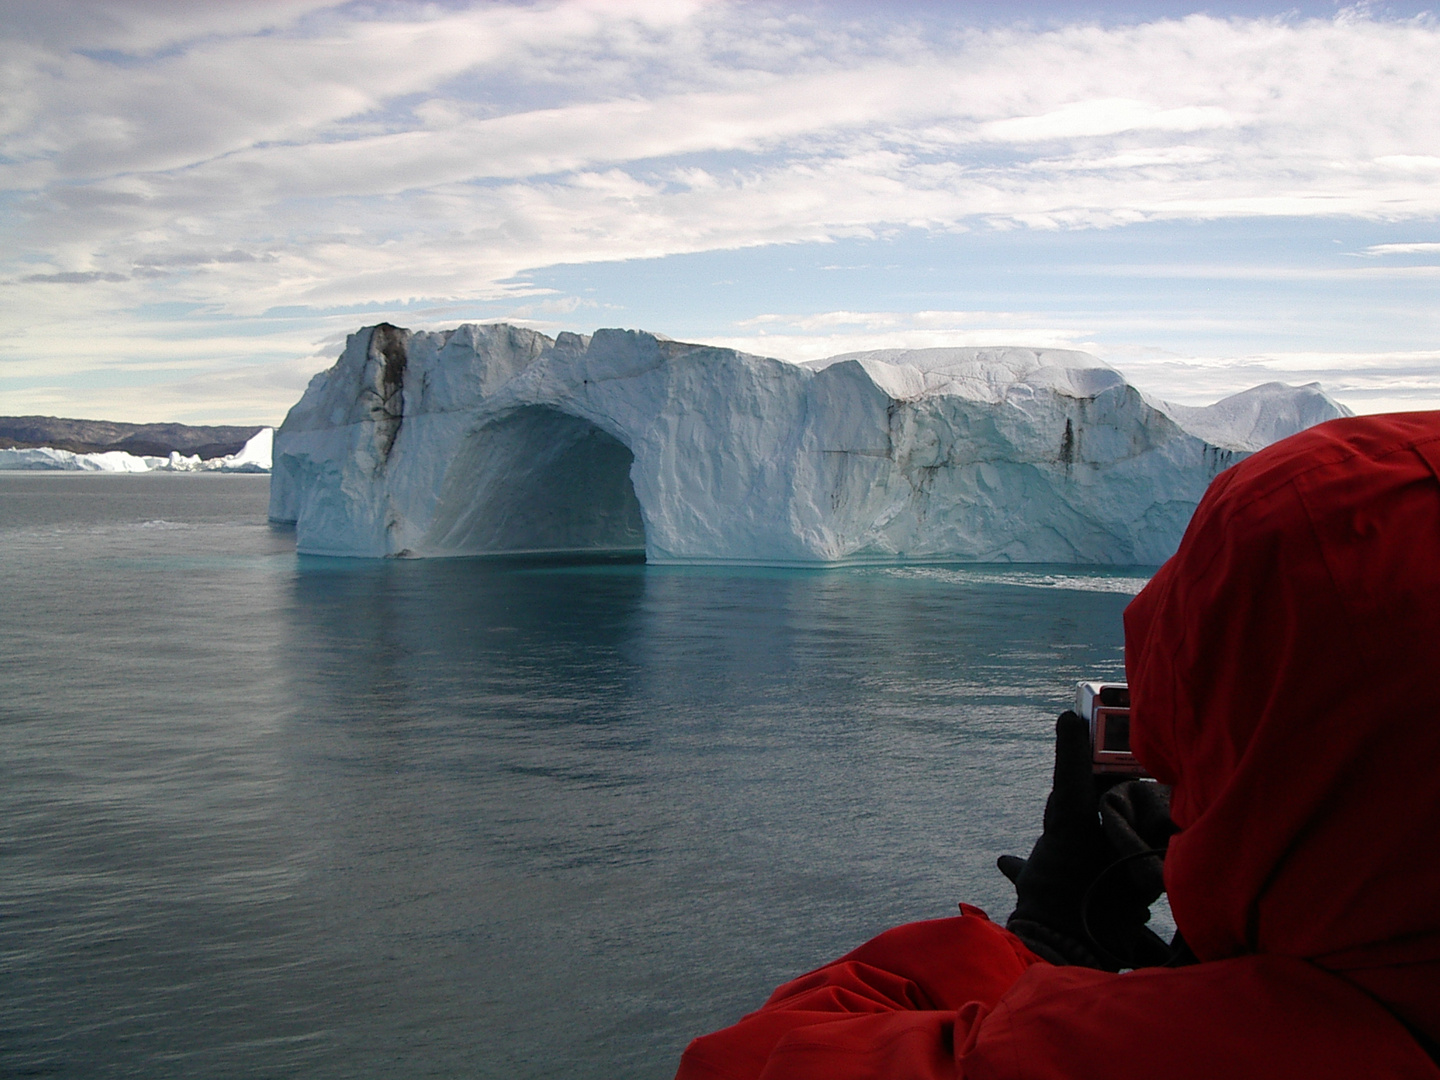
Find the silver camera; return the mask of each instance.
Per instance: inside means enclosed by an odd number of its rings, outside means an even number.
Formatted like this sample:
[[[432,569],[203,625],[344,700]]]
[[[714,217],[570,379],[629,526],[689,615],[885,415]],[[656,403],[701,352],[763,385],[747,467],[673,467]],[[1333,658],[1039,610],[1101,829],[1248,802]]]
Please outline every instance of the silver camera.
[[[1113,774],[1144,777],[1149,775],[1144,767],[1132,754],[1130,742],[1130,702],[1128,685],[1123,683],[1081,682],[1077,687],[1075,712],[1089,724],[1092,753],[1092,771],[1096,774]]]

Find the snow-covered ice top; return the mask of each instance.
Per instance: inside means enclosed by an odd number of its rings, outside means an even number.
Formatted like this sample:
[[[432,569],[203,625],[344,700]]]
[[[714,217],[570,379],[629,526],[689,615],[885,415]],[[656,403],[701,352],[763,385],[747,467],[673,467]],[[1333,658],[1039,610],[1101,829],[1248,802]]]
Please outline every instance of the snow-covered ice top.
[[[237,454],[202,460],[198,455],[184,456],[173,450],[168,457],[132,455],[123,451],[80,453],[46,447],[15,449],[0,449],[0,471],[75,471],[121,473],[135,473],[155,471],[188,472],[214,471],[219,472],[268,473],[271,469],[274,429],[264,428],[249,439]]]
[[[296,523],[300,551],[354,556],[430,556],[578,550],[643,550],[648,561],[803,563],[966,560],[1114,564],[1157,563],[1170,555],[1210,478],[1244,454],[1318,421],[1347,414],[1316,386],[1256,388],[1205,408],[1182,408],[1148,398],[1093,355],[1064,350],[1009,348],[881,350],[798,364],[621,329],[556,337],[499,323],[417,333],[384,324],[352,334],[336,365],[315,377],[276,435],[270,516]]]
[[[1057,349],[955,347],[920,349],[889,349],[850,353],[808,362],[802,366],[818,371],[849,360],[862,364],[871,378],[884,385],[898,399],[904,400],[936,395],[951,395],[978,402],[1000,404],[1012,395],[1051,390],[1073,397],[1093,397],[1125,382],[1119,373],[1088,353]]]

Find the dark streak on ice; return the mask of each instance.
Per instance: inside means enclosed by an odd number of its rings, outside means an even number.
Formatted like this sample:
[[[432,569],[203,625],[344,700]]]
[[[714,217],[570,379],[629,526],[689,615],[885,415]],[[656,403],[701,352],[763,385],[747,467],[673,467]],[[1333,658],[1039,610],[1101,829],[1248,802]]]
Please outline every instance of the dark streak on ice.
[[[378,353],[384,363],[380,390],[379,447],[382,459],[388,459],[403,422],[403,385],[407,359],[406,332],[391,324],[381,323],[373,329],[370,346],[371,355]]]

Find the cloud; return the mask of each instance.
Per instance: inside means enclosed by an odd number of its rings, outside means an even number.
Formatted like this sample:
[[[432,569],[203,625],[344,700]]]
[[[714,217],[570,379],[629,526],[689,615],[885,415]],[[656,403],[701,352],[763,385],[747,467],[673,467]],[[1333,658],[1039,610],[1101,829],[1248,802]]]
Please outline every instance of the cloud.
[[[32,274],[19,279],[24,283],[73,284],[87,284],[97,282],[117,282],[127,280],[127,275],[110,272],[88,271],[86,272],[64,272],[49,274]]]
[[[1122,25],[961,27],[869,7],[858,12],[747,3],[564,2],[434,5],[99,3],[28,5],[0,33],[0,333],[34,357],[67,355],[59,341],[81,325],[55,285],[87,285],[86,326],[123,322],[151,304],[188,306],[222,318],[251,318],[273,308],[355,311],[370,306],[514,301],[530,290],[516,279],[527,268],[887,235],[897,230],[1109,229],[1143,221],[1275,217],[1429,220],[1440,214],[1440,84],[1432,77],[1440,30],[1432,20],[1382,20],[1353,9],[1337,20],[1191,17]],[[1426,254],[1434,245],[1372,244],[1368,255]]]
[[[1042,115],[1017,117],[986,123],[981,130],[984,138],[1004,142],[1031,142],[1113,135],[1134,131],[1162,131],[1191,132],[1203,129],[1235,126],[1237,121],[1226,109],[1213,106],[1189,106],[1163,110],[1145,102],[1122,98],[1103,98],[1072,103]]]
[[[166,7],[164,20],[137,3],[128,12],[149,15],[116,28],[121,47],[167,44],[159,54],[122,53],[113,48],[83,50],[20,40],[0,64],[0,83],[20,91],[7,110],[3,127],[7,159],[48,161],[52,180],[92,180],[108,175],[184,169],[227,153],[267,145],[299,146],[365,134],[372,128],[406,124],[406,117],[371,116],[399,98],[430,95],[462,72],[502,72],[525,61],[538,45],[553,55],[581,42],[603,49],[617,27],[682,22],[691,9],[685,4],[617,3],[603,7],[579,3],[541,6],[489,4],[458,12],[414,4],[389,17],[355,17],[346,9],[299,3],[279,6],[251,20],[230,18],[241,5],[210,5],[218,18]],[[138,42],[130,41],[137,22],[147,25]],[[172,40],[154,31],[173,22]]]
[[[1364,254],[1375,256],[1410,254],[1433,254],[1440,253],[1440,243],[1434,242],[1412,242],[1410,243],[1392,243],[1371,245],[1365,248]]]
[[[14,5],[6,12],[7,36],[62,50],[105,50],[139,57],[202,38],[225,35],[255,35],[287,26],[306,14],[332,6],[334,0],[268,0],[263,4],[196,4],[186,0],[57,0],[45,4]]]

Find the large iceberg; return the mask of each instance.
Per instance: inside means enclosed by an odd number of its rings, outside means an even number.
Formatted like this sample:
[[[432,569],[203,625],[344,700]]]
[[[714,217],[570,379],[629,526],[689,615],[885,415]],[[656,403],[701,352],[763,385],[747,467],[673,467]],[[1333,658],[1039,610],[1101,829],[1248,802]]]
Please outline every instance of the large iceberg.
[[[647,561],[795,564],[952,560],[1114,564],[1156,564],[1172,554],[1206,485],[1220,470],[1272,440],[1348,412],[1316,387],[1266,384],[1205,408],[1174,407],[1145,396],[1097,358],[1075,351],[1021,348],[958,348],[865,352],[800,365],[625,329],[549,336],[506,324],[464,325],[449,331],[415,333],[385,323],[353,333],[336,365],[314,378],[275,436],[270,517],[295,524],[300,552],[331,555],[428,557],[510,553],[643,551]]]

